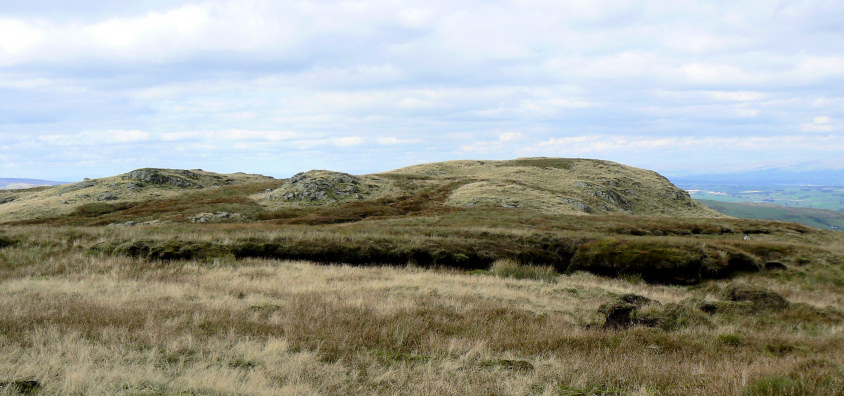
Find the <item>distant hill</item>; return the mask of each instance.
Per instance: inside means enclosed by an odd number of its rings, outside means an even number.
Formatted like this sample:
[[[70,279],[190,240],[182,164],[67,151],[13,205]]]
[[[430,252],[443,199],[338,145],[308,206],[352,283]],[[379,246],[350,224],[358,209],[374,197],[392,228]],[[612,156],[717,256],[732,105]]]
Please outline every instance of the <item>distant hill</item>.
[[[51,186],[65,184],[69,182],[52,181],[36,179],[14,178],[0,178],[0,189],[21,189],[37,187],[44,186]]]
[[[757,186],[786,185],[807,185],[830,186],[839,186],[844,184],[844,169],[805,170],[786,168],[778,168],[730,173],[694,175],[690,176],[671,177],[670,179],[679,186],[712,185],[734,185]]]
[[[721,213],[738,218],[770,220],[794,222],[822,229],[844,230],[844,212],[822,209],[791,207],[760,203],[714,201],[715,200],[697,200],[705,205]]]

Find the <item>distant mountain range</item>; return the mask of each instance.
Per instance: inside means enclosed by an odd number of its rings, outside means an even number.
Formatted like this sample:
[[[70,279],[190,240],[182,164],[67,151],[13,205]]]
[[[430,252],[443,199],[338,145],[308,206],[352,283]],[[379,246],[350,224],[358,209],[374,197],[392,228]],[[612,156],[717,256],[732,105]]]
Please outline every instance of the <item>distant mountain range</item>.
[[[66,184],[69,182],[52,181],[36,179],[14,178],[0,178],[0,189],[19,189],[36,187],[43,186],[50,186],[57,185]]]
[[[679,186],[704,185],[736,185],[757,186],[780,185],[808,185],[839,186],[844,185],[844,168],[839,169],[808,170],[791,167],[787,168],[774,168],[731,173],[705,174],[688,176],[668,177],[671,181]]]

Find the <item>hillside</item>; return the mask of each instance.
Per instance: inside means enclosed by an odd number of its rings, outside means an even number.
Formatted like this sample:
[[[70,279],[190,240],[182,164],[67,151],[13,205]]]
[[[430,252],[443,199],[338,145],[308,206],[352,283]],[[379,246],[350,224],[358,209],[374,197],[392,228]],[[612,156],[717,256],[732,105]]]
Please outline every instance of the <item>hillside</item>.
[[[606,161],[579,159],[526,158],[508,161],[456,161],[418,165],[382,173],[357,176],[333,171],[311,170],[282,181],[259,175],[235,174],[225,175],[199,170],[141,169],[115,176],[59,186],[0,192],[0,219],[5,222],[66,217],[73,214],[116,212],[165,200],[190,201],[197,210],[193,213],[184,212],[169,221],[191,221],[206,213],[232,211],[252,219],[272,217],[272,213],[289,209],[317,208],[340,208],[345,205],[367,203],[378,205],[390,200],[409,199],[437,191],[437,198],[426,204],[432,208],[504,208],[524,210],[550,215],[594,215],[617,214],[665,216],[683,218],[722,217],[722,215],[696,202],[657,173]],[[146,210],[143,217],[126,217],[123,221],[142,222],[160,220],[175,206],[190,211],[186,206],[159,204],[156,214]],[[196,199],[198,193],[211,201],[217,193],[226,195],[225,202],[235,204],[227,209],[219,205],[203,208]],[[231,186],[243,186],[237,192]]]
[[[145,202],[175,197],[202,190],[214,190],[224,186],[263,182],[273,179],[261,175],[235,174],[218,174],[201,170],[178,170],[145,168],[114,176],[97,179],[87,179],[77,183],[48,187],[0,191],[0,222],[54,218],[71,215],[81,207],[101,206],[127,208]]]
[[[709,200],[697,200],[712,209],[727,215],[740,218],[769,220],[793,222],[823,229],[844,230],[844,213],[832,210],[781,206],[772,204],[741,202],[729,202]]]
[[[326,171],[312,171],[295,176],[279,189],[254,196],[263,206],[273,209],[321,205],[408,195],[438,189],[448,189],[442,204],[451,207],[499,207],[524,209],[545,214],[617,214],[654,215],[678,217],[719,217],[719,214],[692,200],[686,192],[676,187],[657,173],[602,160],[546,158],[523,158],[509,161],[454,161],[417,165],[378,174],[358,176]]]

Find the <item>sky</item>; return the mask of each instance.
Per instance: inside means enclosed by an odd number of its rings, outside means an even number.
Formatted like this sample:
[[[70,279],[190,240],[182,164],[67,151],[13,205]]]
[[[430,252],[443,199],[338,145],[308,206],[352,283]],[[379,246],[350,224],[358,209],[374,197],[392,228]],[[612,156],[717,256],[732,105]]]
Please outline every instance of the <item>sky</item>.
[[[277,1],[261,0],[215,1],[0,0],[0,177],[23,177],[69,181],[114,175],[143,167],[202,169],[224,173],[243,171],[280,177],[315,168],[362,174],[433,161],[541,156],[607,159],[672,175],[728,172],[769,167],[844,168],[844,7],[837,1],[670,1],[446,0]]]

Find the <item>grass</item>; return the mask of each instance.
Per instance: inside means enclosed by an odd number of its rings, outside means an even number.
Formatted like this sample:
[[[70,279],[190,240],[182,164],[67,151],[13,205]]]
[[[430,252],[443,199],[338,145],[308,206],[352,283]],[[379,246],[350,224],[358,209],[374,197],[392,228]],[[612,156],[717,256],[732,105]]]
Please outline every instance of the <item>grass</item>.
[[[691,322],[664,328],[636,328],[614,331],[590,329],[587,324],[602,320],[597,307],[620,293],[635,292],[668,305],[692,298],[716,298],[707,289],[630,283],[582,273],[543,279],[470,275],[449,270],[423,270],[416,267],[349,267],[263,259],[153,262],[123,257],[91,257],[76,249],[59,249],[54,264],[36,264],[16,269],[17,275],[5,278],[0,307],[0,381],[30,380],[39,382],[43,393],[176,394],[214,394],[343,393],[393,394],[397,391],[418,394],[586,394],[604,392],[651,394],[732,394],[773,389],[766,377],[787,378],[809,394],[834,394],[841,386],[839,373],[844,361],[840,324],[796,319],[764,312],[741,316],[718,313],[708,317],[709,325]],[[725,343],[721,334],[740,334],[741,343]],[[767,345],[789,345],[775,353],[768,352]],[[771,324],[759,324],[770,316]]]

